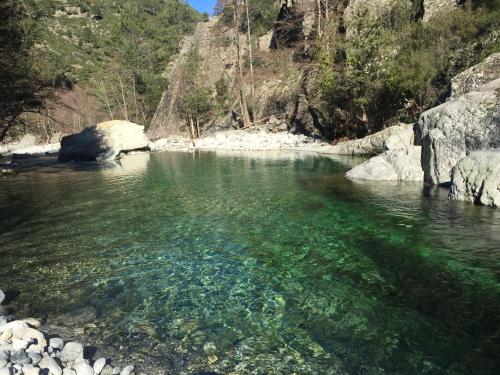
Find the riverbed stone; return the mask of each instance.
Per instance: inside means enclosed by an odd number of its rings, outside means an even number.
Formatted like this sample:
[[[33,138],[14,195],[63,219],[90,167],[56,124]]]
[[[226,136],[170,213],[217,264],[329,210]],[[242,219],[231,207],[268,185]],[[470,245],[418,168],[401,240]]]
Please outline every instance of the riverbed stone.
[[[500,149],[475,151],[457,163],[452,172],[452,178],[449,198],[463,201],[495,207],[500,207]]]
[[[81,343],[75,342],[70,342],[66,343],[62,351],[61,356],[61,360],[63,363],[74,362],[80,359],[83,359],[84,347]]]
[[[94,371],[93,367],[88,364],[86,360],[81,359],[76,361],[73,367],[76,373],[76,375],[94,375]]]
[[[67,367],[63,369],[63,375],[76,375],[76,371],[70,368]]]
[[[2,350],[1,352],[0,350],[0,368],[4,367],[9,363],[10,353],[10,352]]]
[[[107,361],[106,358],[100,358],[96,360],[93,367],[95,374],[97,375],[101,374],[102,371],[106,365]]]
[[[4,325],[4,329],[0,336],[0,340],[5,341],[12,339],[13,333],[12,329],[8,327],[6,329]]]
[[[121,367],[114,367],[112,373],[112,375],[120,375],[121,371],[122,371]]]
[[[19,351],[11,353],[10,360],[13,364],[26,365],[31,363],[31,360],[24,351]]]
[[[27,365],[22,368],[22,373],[25,375],[40,375],[40,368],[32,365]]]
[[[46,369],[53,375],[62,375],[62,369],[61,367],[55,359],[49,356],[44,356],[38,365],[42,370]]]
[[[13,349],[15,351],[20,351],[24,350],[28,347],[31,342],[29,341],[18,339],[14,338],[12,341]]]
[[[22,319],[21,321],[27,324],[31,327],[36,329],[40,329],[42,324],[41,323],[38,319],[30,318],[26,318],[28,319]]]
[[[64,341],[62,338],[58,337],[52,337],[54,338],[50,338],[49,343],[50,347],[51,347],[58,350],[62,350],[64,347]]]
[[[5,294],[1,288],[0,290],[0,305],[4,302],[5,298]]]
[[[43,352],[46,346],[47,346],[47,342],[42,332],[30,327],[21,328],[13,331],[13,337],[19,339],[34,343],[28,347],[28,351],[36,351],[37,348],[39,352]],[[27,323],[22,322],[25,324]]]
[[[103,375],[113,375],[113,367],[111,365],[107,364],[106,364],[104,368],[102,370],[100,374]]]
[[[121,370],[120,375],[130,375],[134,373],[135,369],[135,367],[131,365],[128,365]]]
[[[35,352],[27,352],[28,357],[31,359],[32,363],[32,364],[36,365],[41,361],[42,357],[43,356],[39,353]]]
[[[14,375],[14,369],[11,367],[3,367],[5,368],[0,368],[0,375]]]
[[[8,323],[8,319],[6,317],[2,316],[0,316],[0,329]]]

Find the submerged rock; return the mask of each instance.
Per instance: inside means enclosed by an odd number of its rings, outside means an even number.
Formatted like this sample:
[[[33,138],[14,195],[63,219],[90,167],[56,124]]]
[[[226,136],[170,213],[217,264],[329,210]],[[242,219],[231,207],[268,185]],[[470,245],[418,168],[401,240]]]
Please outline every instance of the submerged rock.
[[[59,155],[59,161],[63,162],[72,161],[99,161],[112,160],[116,158],[123,152],[125,153],[136,150],[144,150],[149,149],[149,142],[144,133],[144,127],[127,121],[114,120],[101,123],[94,127],[88,128],[79,133],[64,137],[61,142],[61,149]]]
[[[457,163],[452,172],[452,180],[449,198],[479,204],[496,207],[500,206],[500,149],[495,150],[481,151],[473,152],[468,156]]]
[[[388,181],[423,181],[423,172],[420,165],[420,161],[421,147],[417,146],[411,146],[410,148],[387,151],[380,155],[374,157],[347,172],[346,177],[353,179]]]

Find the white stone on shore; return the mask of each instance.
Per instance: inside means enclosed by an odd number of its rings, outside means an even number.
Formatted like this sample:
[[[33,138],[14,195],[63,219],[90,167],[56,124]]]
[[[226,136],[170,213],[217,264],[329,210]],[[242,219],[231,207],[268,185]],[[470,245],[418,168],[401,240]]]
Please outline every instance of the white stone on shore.
[[[54,337],[49,339],[49,345],[53,348],[58,350],[62,350],[64,347],[64,341],[62,338],[58,337]]]
[[[112,374],[115,375],[120,375],[121,371],[121,367],[115,367],[113,370]]]
[[[25,328],[29,328],[29,326],[24,322],[16,320],[17,321],[14,321],[10,322],[4,326],[0,328],[0,332],[2,332],[2,333],[9,329],[13,332],[13,331]]]
[[[38,351],[42,353],[47,345],[46,339],[42,333],[36,329],[27,327],[29,328],[25,328],[17,329],[13,330],[13,337],[15,338],[24,340],[32,342],[36,342],[36,344],[33,344],[28,347],[28,351]]]
[[[25,352],[21,351],[17,351],[19,352],[15,352],[11,353],[10,360],[13,364],[25,365],[31,363],[31,359],[27,356]]]
[[[10,354],[8,351],[1,350],[3,351],[0,351],[0,368],[2,368],[6,366],[9,362]]]
[[[40,368],[36,367],[32,365],[27,365],[22,368],[23,375],[39,375],[40,373]]]
[[[39,366],[42,370],[46,369],[53,375],[62,375],[62,370],[56,360],[48,356],[44,356],[40,362],[39,361]]]
[[[107,358],[100,358],[95,361],[93,368],[96,375],[99,375],[102,371],[106,365],[107,360],[105,359]]]
[[[28,341],[14,338],[12,341],[13,349],[15,351],[19,351],[24,350],[28,347],[31,342],[32,341]]]
[[[2,327],[3,331],[0,336],[0,340],[5,340],[3,341],[9,340],[12,338],[13,334],[12,329],[9,327],[4,326]]]
[[[82,344],[77,342],[70,342],[66,343],[62,351],[61,356],[61,361],[64,363],[74,362],[80,359],[83,359],[84,348]]]
[[[73,367],[76,372],[76,375],[94,375],[94,370],[85,360],[81,359],[76,361]]]
[[[35,352],[27,352],[28,357],[31,359],[32,363],[32,364],[36,365],[41,361],[42,357],[43,356],[39,353]]]
[[[76,375],[76,371],[70,368],[66,367],[63,371],[63,375]]]
[[[14,371],[13,368],[9,367],[3,367],[5,368],[0,368],[0,375],[14,375]]]
[[[19,320],[27,324],[31,327],[33,328],[40,329],[41,327],[41,323],[39,320],[33,318],[29,318],[25,319]]]
[[[5,316],[0,316],[0,329],[8,323],[8,322],[7,318],[3,317]]]

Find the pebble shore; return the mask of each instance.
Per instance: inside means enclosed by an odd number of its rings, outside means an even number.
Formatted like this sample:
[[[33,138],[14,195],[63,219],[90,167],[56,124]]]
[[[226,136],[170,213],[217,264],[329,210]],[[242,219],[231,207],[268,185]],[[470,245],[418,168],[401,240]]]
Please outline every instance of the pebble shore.
[[[85,348],[81,342],[67,341],[60,337],[41,331],[42,324],[39,320],[31,318],[15,320],[3,315],[2,303],[5,299],[5,294],[0,289],[0,375],[126,375],[135,375],[135,368],[132,364],[123,367],[113,366],[111,360],[107,358],[98,358],[94,360],[87,356]]]

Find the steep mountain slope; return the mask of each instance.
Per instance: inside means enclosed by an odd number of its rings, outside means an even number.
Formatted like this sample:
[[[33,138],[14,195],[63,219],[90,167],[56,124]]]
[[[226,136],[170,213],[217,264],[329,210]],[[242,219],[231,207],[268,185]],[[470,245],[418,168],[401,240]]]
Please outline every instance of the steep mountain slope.
[[[25,33],[24,38],[32,40],[29,52],[32,60],[32,68],[40,76],[52,82],[58,98],[57,104],[52,101],[43,104],[53,121],[46,118],[25,118],[29,124],[38,124],[38,133],[69,132],[94,123],[100,119],[115,118],[124,118],[143,123],[150,121],[165,85],[163,75],[164,68],[179,50],[179,43],[185,35],[191,33],[202,16],[181,0],[129,0],[115,1],[93,0],[9,0],[8,6],[24,16],[19,18],[20,27]]]

